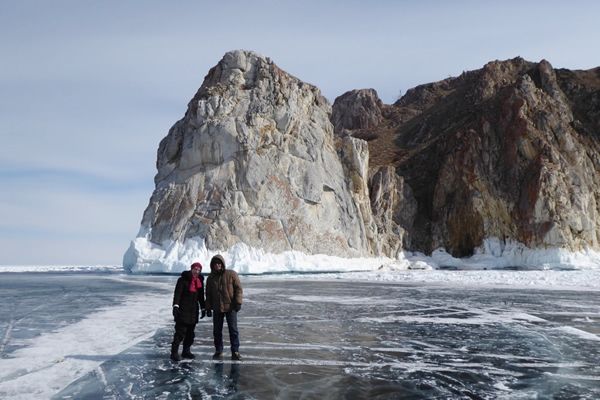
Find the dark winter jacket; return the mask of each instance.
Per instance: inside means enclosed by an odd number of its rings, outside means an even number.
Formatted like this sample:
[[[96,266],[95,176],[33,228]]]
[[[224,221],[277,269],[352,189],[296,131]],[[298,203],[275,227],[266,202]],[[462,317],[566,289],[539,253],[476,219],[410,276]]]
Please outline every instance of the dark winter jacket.
[[[189,289],[192,276],[192,272],[188,270],[181,273],[181,277],[178,280],[175,289],[173,299],[173,306],[178,305],[180,310],[179,315],[176,321],[187,324],[195,324],[198,322],[199,308],[203,309],[205,308],[204,287],[204,277],[199,274],[199,278],[202,283],[201,288],[194,292],[190,292]]]
[[[236,304],[241,305],[243,291],[239,277],[235,271],[226,269],[226,265],[222,256],[216,254],[211,261],[211,272],[207,279],[206,288],[206,304],[207,310],[213,310],[225,313],[234,309]],[[223,271],[219,273],[213,270],[213,265],[215,260],[219,260],[223,265]]]

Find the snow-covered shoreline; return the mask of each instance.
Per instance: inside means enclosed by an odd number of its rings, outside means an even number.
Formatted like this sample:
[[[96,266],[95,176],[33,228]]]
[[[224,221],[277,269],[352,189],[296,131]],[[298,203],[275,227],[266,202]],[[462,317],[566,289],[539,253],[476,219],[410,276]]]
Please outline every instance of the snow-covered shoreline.
[[[39,272],[62,272],[66,273],[85,272],[90,272],[103,273],[101,272],[114,273],[125,272],[121,265],[0,265],[0,273],[16,273]]]
[[[462,287],[500,287],[562,290],[600,290],[600,253],[590,250],[579,252],[569,252],[563,249],[529,249],[517,242],[502,242],[496,239],[488,239],[471,257],[462,259],[454,258],[442,249],[438,249],[430,257],[419,253],[400,253],[397,259],[383,258],[355,258],[351,259],[322,255],[308,255],[295,251],[273,254],[240,243],[225,251],[220,252],[224,257],[229,267],[244,275],[260,275],[267,279],[309,279],[314,280],[337,279],[443,285]],[[208,273],[208,262],[216,252],[207,250],[202,240],[188,240],[183,244],[174,242],[160,247],[143,238],[137,238],[131,245],[124,258],[124,266],[0,266],[0,272],[81,272],[155,274],[176,274],[189,268],[190,263],[200,261],[205,267],[203,273]]]
[[[392,263],[392,259],[383,257],[375,258],[345,258],[325,255],[321,254],[311,255],[296,251],[288,251],[277,254],[269,253],[261,249],[253,248],[242,243],[238,243],[227,250],[218,251],[208,250],[202,239],[187,239],[183,244],[179,242],[170,242],[159,246],[142,237],[137,237],[131,244],[124,256],[123,263],[125,270],[134,273],[178,272],[188,269],[193,262],[201,262],[203,266],[208,267],[211,257],[218,253],[224,256],[228,267],[233,269],[242,274],[260,274],[290,272],[340,272],[374,270],[385,264]]]
[[[520,243],[512,241],[502,241],[496,238],[490,238],[485,240],[482,246],[476,249],[473,256],[466,258],[454,258],[443,249],[437,249],[430,257],[420,253],[403,252],[395,259],[383,257],[363,258],[347,258],[324,255],[309,255],[296,251],[288,251],[277,254],[270,253],[239,243],[226,250],[219,251],[224,257],[230,267],[241,273],[256,274],[291,272],[328,272],[375,271],[382,267],[396,270],[454,268],[459,269],[476,270],[497,269],[519,267],[524,269],[547,270],[562,270],[566,269],[585,270],[600,270],[600,252],[588,249],[576,252],[558,248],[538,249],[531,249]],[[210,259],[217,252],[208,250],[202,238],[187,239],[184,243],[176,242],[165,243],[161,246],[151,243],[146,237],[137,237],[131,244],[124,256],[123,263],[125,270],[135,273],[178,272],[187,269],[191,263],[198,261],[207,266]]]
[[[287,274],[283,276],[275,275],[262,275],[261,279],[331,280],[364,281],[383,283],[400,283],[404,284],[460,288],[466,289],[471,288],[494,288],[532,290],[563,290],[586,291],[600,291],[600,270],[566,270],[562,271],[550,270],[537,271],[491,270],[416,270],[396,271],[384,269],[376,271],[353,272],[345,273],[293,274]]]
[[[368,282],[386,283],[462,288],[501,288],[506,289],[600,291],[600,270],[596,269],[580,270],[513,270],[506,269],[486,270],[445,270],[433,269],[411,270],[398,270],[388,267],[383,267],[377,270],[369,271],[301,273],[269,273],[254,275],[242,274],[242,279],[265,280],[357,281]],[[82,272],[77,266],[73,266],[71,272],[64,267],[54,272],[51,267],[41,267],[37,270],[27,269],[32,267],[24,267],[20,270],[9,268],[10,272],[21,272],[25,273],[36,272],[78,273]],[[83,272],[91,273],[96,272],[88,269]],[[106,273],[98,269],[97,273]],[[0,267],[0,271],[4,271],[4,267]],[[119,271],[125,275],[124,270]]]

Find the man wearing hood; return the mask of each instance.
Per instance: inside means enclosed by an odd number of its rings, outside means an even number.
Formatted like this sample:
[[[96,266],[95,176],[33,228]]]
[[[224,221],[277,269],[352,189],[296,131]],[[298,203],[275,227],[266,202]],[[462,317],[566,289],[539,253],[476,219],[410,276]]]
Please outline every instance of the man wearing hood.
[[[241,310],[243,290],[237,273],[232,270],[227,270],[224,258],[220,255],[215,255],[211,260],[210,264],[211,272],[207,279],[206,288],[206,303],[207,315],[213,317],[213,333],[215,349],[215,353],[212,359],[221,359],[223,350],[223,338],[222,331],[224,320],[226,318],[228,327],[232,354],[231,360],[241,360],[239,349],[239,334],[237,326],[237,313]]]
[[[199,308],[201,311],[201,319],[206,316],[205,305],[203,277],[201,274],[202,266],[199,262],[195,262],[191,266],[189,271],[183,271],[176,284],[173,299],[173,314],[175,322],[175,332],[171,348],[171,353],[170,358],[174,361],[179,361],[183,358],[191,359],[195,358],[190,349],[195,337],[195,327],[198,321],[199,313]],[[180,358],[178,353],[180,344],[183,340],[183,350]]]

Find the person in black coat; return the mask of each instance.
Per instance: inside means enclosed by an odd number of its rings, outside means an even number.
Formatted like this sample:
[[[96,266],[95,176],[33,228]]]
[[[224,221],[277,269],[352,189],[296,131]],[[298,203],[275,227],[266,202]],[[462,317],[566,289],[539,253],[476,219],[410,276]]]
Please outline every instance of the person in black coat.
[[[205,308],[204,285],[204,279],[201,274],[202,266],[199,262],[195,262],[191,266],[189,271],[182,272],[180,277],[177,282],[174,293],[173,300],[173,315],[175,322],[175,332],[171,348],[171,353],[170,358],[174,361],[179,361],[183,358],[193,359],[195,356],[191,353],[190,349],[195,337],[195,327],[198,321],[199,313],[201,309],[201,314],[200,319],[204,318],[206,314]],[[179,345],[183,340],[183,350],[180,358],[179,353]]]

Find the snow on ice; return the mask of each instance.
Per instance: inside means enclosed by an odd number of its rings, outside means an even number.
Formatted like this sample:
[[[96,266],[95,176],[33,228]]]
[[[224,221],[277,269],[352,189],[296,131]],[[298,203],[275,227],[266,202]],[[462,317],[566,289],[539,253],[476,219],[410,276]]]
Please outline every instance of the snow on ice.
[[[477,249],[472,257],[459,259],[453,257],[442,249],[435,250],[430,257],[419,253],[402,252],[394,259],[384,257],[372,258],[346,258],[323,255],[308,255],[295,251],[289,251],[278,254],[274,254],[239,243],[229,249],[220,252],[232,268],[241,273],[256,274],[290,272],[329,272],[372,271],[382,267],[392,270],[454,268],[476,270],[510,268],[516,267],[534,269],[600,269],[600,253],[590,250],[584,250],[580,252],[570,252],[564,249],[530,249],[520,243],[512,241],[502,241],[496,238],[491,238],[484,241],[483,245]],[[183,243],[171,242],[159,246],[142,237],[137,237],[131,244],[124,256],[123,264],[126,269],[135,273],[162,272],[177,272],[187,269],[191,263],[200,260],[203,264],[207,265],[214,252],[208,251],[202,238],[188,239]]]

